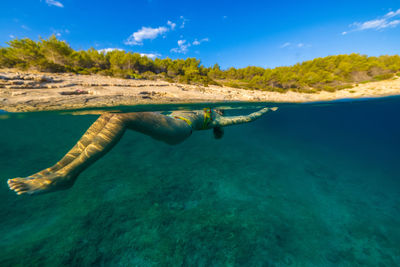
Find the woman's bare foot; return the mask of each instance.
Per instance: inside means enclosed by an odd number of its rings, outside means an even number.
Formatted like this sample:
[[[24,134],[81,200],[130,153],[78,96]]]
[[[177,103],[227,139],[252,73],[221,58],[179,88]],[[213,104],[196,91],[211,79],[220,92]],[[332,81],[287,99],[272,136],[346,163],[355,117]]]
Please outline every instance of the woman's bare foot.
[[[10,189],[15,191],[18,195],[25,194],[30,194],[28,195],[45,193],[60,190],[66,189],[71,187],[73,183],[73,179],[70,177],[54,173],[45,177],[36,178],[31,176],[24,178],[17,178],[9,179],[7,182]]]

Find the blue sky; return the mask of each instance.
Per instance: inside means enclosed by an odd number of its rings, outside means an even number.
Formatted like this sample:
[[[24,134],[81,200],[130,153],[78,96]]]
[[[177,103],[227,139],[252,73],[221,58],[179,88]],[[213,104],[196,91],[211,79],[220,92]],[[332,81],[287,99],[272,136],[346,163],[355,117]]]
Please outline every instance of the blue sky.
[[[292,65],[299,62],[325,56],[355,52],[372,56],[387,54],[398,54],[400,46],[400,1],[341,0],[333,1],[255,1],[251,0],[241,1],[189,1],[172,1],[150,0],[125,1],[119,0],[108,1],[74,0],[2,0],[0,4],[0,45],[4,47],[6,42],[14,38],[28,37],[37,40],[39,36],[46,38],[52,34],[56,34],[60,40],[65,40],[75,49],[122,49],[159,57],[181,58],[194,57],[199,58],[206,67],[218,62],[222,68],[251,66],[271,67]]]

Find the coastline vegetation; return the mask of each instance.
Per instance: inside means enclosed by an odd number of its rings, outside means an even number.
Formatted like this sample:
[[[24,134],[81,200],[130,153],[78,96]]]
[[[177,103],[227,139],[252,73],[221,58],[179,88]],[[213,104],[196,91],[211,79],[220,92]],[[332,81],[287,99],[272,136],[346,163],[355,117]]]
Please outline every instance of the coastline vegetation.
[[[147,79],[162,79],[167,81],[191,84],[201,84],[206,86],[210,84],[230,86],[238,88],[284,92],[290,90],[304,92],[314,92],[322,90],[331,91],[347,88],[351,88],[353,84],[389,79],[400,75],[400,55],[372,57],[357,54],[329,56],[299,63],[292,66],[269,68],[251,66],[244,68],[230,68],[223,71],[217,63],[212,67],[204,67],[198,59],[192,58],[173,60],[169,58],[161,59],[157,58],[151,59],[138,53],[115,50],[106,53],[93,48],[77,51],[73,49],[64,41],[58,40],[54,35],[46,39],[35,41],[28,38],[10,40],[7,47],[0,47],[0,67],[51,72],[71,72],[79,74],[97,74],[124,78]]]

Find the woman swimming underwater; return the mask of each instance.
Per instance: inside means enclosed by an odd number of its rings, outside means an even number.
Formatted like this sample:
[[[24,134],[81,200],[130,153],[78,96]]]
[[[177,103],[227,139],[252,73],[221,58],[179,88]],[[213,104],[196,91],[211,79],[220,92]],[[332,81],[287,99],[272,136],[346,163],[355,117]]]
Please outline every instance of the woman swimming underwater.
[[[15,191],[18,195],[25,194],[34,194],[45,193],[69,188],[73,185],[79,174],[109,151],[120,139],[127,129],[138,131],[155,139],[174,145],[182,142],[191,135],[193,131],[213,129],[215,138],[221,138],[223,134],[223,127],[250,122],[255,120],[270,110],[276,111],[276,108],[264,108],[258,111],[245,116],[237,116],[225,117],[222,112],[216,109],[206,108],[202,110],[188,111],[176,111],[165,114],[157,112],[113,113],[107,113],[100,116],[90,127],[72,149],[58,162],[53,166],[25,178],[14,178],[7,181],[10,189]]]

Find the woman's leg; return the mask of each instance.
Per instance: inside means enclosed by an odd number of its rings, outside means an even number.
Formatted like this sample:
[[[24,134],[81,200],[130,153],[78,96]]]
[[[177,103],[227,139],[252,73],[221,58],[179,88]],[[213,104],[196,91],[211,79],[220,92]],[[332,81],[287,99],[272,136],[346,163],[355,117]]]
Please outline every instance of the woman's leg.
[[[95,135],[95,129],[86,132],[73,148],[55,166],[60,166],[60,168],[54,168],[56,171],[50,171],[53,167],[26,178],[16,178],[8,180],[8,186],[18,194],[35,194],[42,193],[64,189],[71,187],[76,179],[80,172],[98,159],[112,148],[121,138],[126,128],[126,126],[117,114],[107,114],[101,116],[94,124],[99,121],[107,121]],[[71,168],[73,166],[77,167],[75,169]]]
[[[69,152],[59,161],[54,165],[30,176],[30,177],[35,178],[39,178],[50,174],[61,169],[70,163],[77,158],[92,141],[94,137],[101,131],[112,116],[112,114],[107,113],[100,116],[89,128],[81,138]]]
[[[177,144],[190,136],[191,128],[183,121],[173,119],[157,113],[146,112],[140,113],[114,114],[107,114],[103,115],[94,123],[73,148],[61,161],[54,166],[27,178],[16,178],[8,180],[9,187],[18,194],[22,194],[26,193],[31,194],[43,193],[67,188],[71,187],[79,174],[111,149],[120,139],[127,128],[141,132],[150,136],[156,139],[164,141],[170,144]]]

